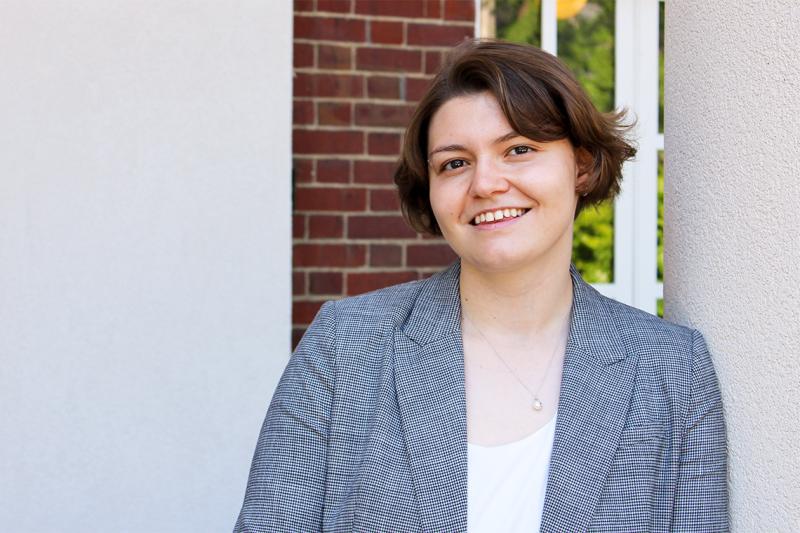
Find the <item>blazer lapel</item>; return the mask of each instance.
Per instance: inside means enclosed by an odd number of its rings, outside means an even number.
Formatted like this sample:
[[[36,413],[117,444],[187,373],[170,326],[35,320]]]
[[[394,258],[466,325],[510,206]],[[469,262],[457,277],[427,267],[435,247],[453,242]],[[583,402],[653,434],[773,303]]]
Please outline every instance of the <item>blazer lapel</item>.
[[[459,285],[460,264],[456,262],[447,270],[425,281],[410,315],[403,328],[395,331],[394,346],[396,390],[414,486],[418,502],[422,529],[426,531],[467,531],[467,438],[463,351],[461,339]]]
[[[565,357],[556,426],[541,527],[543,533],[583,532],[587,530],[597,505],[614,456],[625,421],[633,388],[637,361],[635,357],[626,357],[626,352],[611,311],[605,299],[593,288],[584,282],[573,266],[571,270],[573,281],[573,306],[570,332]]]

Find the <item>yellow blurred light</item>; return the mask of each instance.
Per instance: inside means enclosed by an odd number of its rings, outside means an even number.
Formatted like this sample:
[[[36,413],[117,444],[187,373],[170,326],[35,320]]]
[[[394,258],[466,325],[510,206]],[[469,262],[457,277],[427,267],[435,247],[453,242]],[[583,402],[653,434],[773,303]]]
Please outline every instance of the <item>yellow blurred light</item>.
[[[587,0],[557,0],[557,18],[560,20],[569,19],[576,15],[585,7]]]

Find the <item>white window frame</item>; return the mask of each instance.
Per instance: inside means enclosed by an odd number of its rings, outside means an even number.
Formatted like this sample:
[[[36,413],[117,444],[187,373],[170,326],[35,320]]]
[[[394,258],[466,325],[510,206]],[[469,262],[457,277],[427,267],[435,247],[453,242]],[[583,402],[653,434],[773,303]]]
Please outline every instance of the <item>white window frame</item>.
[[[637,123],[633,135],[638,147],[636,159],[625,164],[622,190],[614,205],[614,282],[593,284],[602,294],[654,314],[657,308],[657,300],[663,297],[663,284],[657,280],[658,152],[664,148],[664,136],[659,131],[659,9],[661,0],[615,0],[615,104],[617,109],[626,108],[629,112],[629,118],[635,118]],[[542,48],[557,56],[557,0],[542,0],[541,34]],[[480,35],[481,11],[481,0],[476,0],[476,35]]]

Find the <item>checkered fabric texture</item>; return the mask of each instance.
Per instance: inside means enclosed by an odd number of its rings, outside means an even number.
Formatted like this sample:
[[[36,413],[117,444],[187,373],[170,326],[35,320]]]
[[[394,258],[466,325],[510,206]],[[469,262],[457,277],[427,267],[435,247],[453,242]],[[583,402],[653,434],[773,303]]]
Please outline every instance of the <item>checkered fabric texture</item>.
[[[446,532],[467,531],[467,440],[463,356],[460,327],[459,262],[432,277],[325,304],[293,354],[274,394],[257,444],[244,501],[234,532]],[[720,392],[710,356],[701,334],[604,297],[584,281],[572,266],[574,298],[541,531],[549,533],[604,532],[728,532],[727,445]]]

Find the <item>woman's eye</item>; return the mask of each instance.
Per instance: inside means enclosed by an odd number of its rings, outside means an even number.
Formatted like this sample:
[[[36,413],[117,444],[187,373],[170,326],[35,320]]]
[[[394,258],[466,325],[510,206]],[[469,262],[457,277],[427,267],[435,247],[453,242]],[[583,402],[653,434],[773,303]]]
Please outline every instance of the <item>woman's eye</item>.
[[[516,146],[511,149],[510,152],[511,153],[515,155],[522,155],[533,151],[532,147],[522,145],[520,146]]]
[[[455,170],[461,168],[466,165],[466,161],[459,159],[455,159],[447,162],[442,166],[442,171]]]

